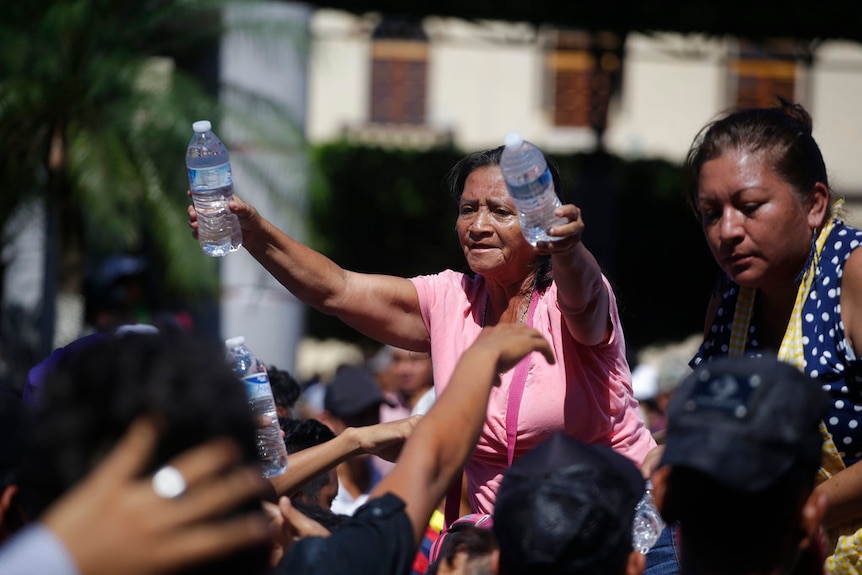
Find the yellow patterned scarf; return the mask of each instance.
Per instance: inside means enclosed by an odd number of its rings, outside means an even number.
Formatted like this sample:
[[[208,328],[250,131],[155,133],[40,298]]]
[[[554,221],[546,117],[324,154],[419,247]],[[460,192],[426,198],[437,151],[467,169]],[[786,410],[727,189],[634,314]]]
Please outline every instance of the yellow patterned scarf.
[[[804,351],[802,339],[802,311],[811,289],[824,245],[834,226],[834,218],[830,219],[817,236],[810,264],[805,271],[799,286],[790,319],[779,349],[778,358],[804,371]],[[835,547],[825,562],[825,573],[839,575],[862,574],[862,521],[856,521],[828,530],[829,545]],[[729,355],[739,355],[744,353],[755,299],[756,289],[749,287],[740,287],[732,325]],[[831,435],[822,420],[819,428],[824,439],[821,467],[818,471],[817,482],[819,484],[845,468]],[[841,206],[840,200],[833,208],[835,213]]]
[[[817,237],[810,264],[804,273],[798,289],[792,313],[778,353],[778,358],[796,367],[801,371],[804,370],[804,352],[802,340],[802,310],[810,291],[824,244],[834,225],[834,220],[830,218]],[[740,355],[744,353],[755,299],[756,289],[751,287],[740,287],[732,325],[729,351],[729,355]],[[821,483],[845,467],[832,438],[822,421],[819,427],[824,438],[823,458],[816,482]]]

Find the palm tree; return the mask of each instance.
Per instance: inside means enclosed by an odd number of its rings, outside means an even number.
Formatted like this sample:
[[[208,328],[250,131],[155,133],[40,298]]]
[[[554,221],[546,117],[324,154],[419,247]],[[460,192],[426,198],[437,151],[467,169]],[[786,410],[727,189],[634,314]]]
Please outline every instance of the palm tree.
[[[0,27],[0,177],[4,200],[0,203],[0,229],[20,205],[39,200],[46,211],[46,262],[39,356],[52,350],[56,299],[82,293],[83,267],[88,258],[117,251],[148,252],[157,260],[166,291],[215,297],[218,287],[217,261],[202,257],[186,226],[187,182],[182,159],[194,119],[219,119],[225,112],[219,104],[216,74],[204,70],[214,70],[222,31],[222,0],[36,0],[5,4]],[[302,145],[289,114],[269,104],[269,133],[291,134],[287,146]],[[234,90],[232,101],[241,104],[236,108],[250,117],[268,103],[262,96]],[[265,136],[259,147],[283,146],[286,140]],[[10,362],[8,322],[2,357]],[[0,281],[6,264],[0,261]]]

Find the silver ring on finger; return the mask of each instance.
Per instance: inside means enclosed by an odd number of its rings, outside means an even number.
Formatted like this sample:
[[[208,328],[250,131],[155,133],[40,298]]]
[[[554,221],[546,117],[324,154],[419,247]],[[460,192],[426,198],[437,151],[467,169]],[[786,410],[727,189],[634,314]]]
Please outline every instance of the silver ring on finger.
[[[152,488],[157,495],[165,499],[173,499],[179,497],[185,492],[187,485],[184,477],[180,471],[173,466],[167,465],[160,468],[152,477]]]

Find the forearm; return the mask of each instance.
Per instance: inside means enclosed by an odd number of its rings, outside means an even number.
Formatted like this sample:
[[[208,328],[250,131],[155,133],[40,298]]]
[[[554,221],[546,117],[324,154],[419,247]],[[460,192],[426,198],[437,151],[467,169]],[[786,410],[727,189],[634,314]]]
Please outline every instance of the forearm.
[[[289,496],[296,492],[304,484],[319,474],[328,471],[349,458],[364,452],[360,443],[352,431],[349,429],[330,440],[318,445],[292,453],[288,457],[288,468],[283,474],[268,479],[279,496],[285,495]]]
[[[862,462],[853,465],[841,471],[819,485],[817,490],[827,494],[828,507],[823,518],[823,525],[827,528],[835,527],[848,522],[862,520]]]
[[[420,451],[422,444],[434,454],[434,476],[442,482],[438,500],[442,497],[453,476],[464,464],[474,449],[486,417],[488,401],[491,387],[499,382],[498,366],[497,362],[499,355],[495,350],[469,348],[464,354],[461,361],[457,364],[446,390],[435,402],[439,407],[428,412],[414,430],[414,436],[421,431],[421,435],[412,445],[411,453],[407,453],[412,443],[406,444],[402,450],[401,460],[415,457],[414,451]]]
[[[332,439],[321,444],[289,455],[288,469],[285,473],[269,479],[278,495],[291,495],[305,483],[319,474],[327,471],[353,456],[366,453],[374,453],[382,456],[392,450],[399,451],[401,446],[422,416],[414,416],[404,419],[361,427],[349,427]]]
[[[326,313],[331,301],[345,290],[345,277],[346,271],[330,259],[289,236],[261,216],[259,223],[259,228],[244,242],[243,247],[280,283],[302,302]]]
[[[609,307],[609,295],[604,283],[600,267],[594,256],[579,242],[572,250],[553,254],[553,266],[554,280],[557,285],[557,300],[571,334],[577,341],[589,345],[597,344],[607,339],[610,330]]]
[[[490,387],[497,379],[495,354],[490,351],[472,353],[468,350],[458,365],[446,390],[437,400],[434,406],[417,425],[403,449],[397,465],[376,487],[372,497],[391,492],[406,501],[417,541],[434,509],[446,492],[450,483],[463,466],[475,447],[486,413]]]
[[[420,540],[429,519],[452,481],[466,462],[475,447],[486,416],[490,388],[499,382],[499,374],[512,368],[530,352],[539,350],[548,363],[554,363],[555,359],[549,344],[538,331],[522,324],[503,323],[493,327],[485,328],[476,340],[462,355],[445,390],[428,413],[419,421],[406,443],[396,466],[378,485],[371,494],[372,499],[390,491],[403,500],[414,531],[415,541]]]

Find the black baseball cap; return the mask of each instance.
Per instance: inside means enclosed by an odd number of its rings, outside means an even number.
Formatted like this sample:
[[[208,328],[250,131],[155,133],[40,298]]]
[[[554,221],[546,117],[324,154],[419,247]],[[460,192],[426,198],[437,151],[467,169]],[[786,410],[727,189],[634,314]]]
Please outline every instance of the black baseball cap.
[[[380,386],[370,370],[362,366],[342,366],[327,385],[324,397],[324,409],[340,419],[350,419],[361,414],[371,406],[383,404],[391,404],[385,397]]]
[[[665,447],[660,463],[693,468],[732,488],[748,493],[762,491],[794,466],[810,467],[813,475],[820,466],[823,438],[819,426],[828,406],[828,397],[819,384],[792,366],[770,355],[722,357],[699,365],[676,389],[667,408],[668,422]]]
[[[493,512],[493,529],[499,543],[501,572],[509,574],[522,574],[546,572],[614,572],[632,550],[632,531],[636,506],[645,493],[645,480],[634,462],[605,445],[588,444],[558,431],[515,462],[503,477]]]

